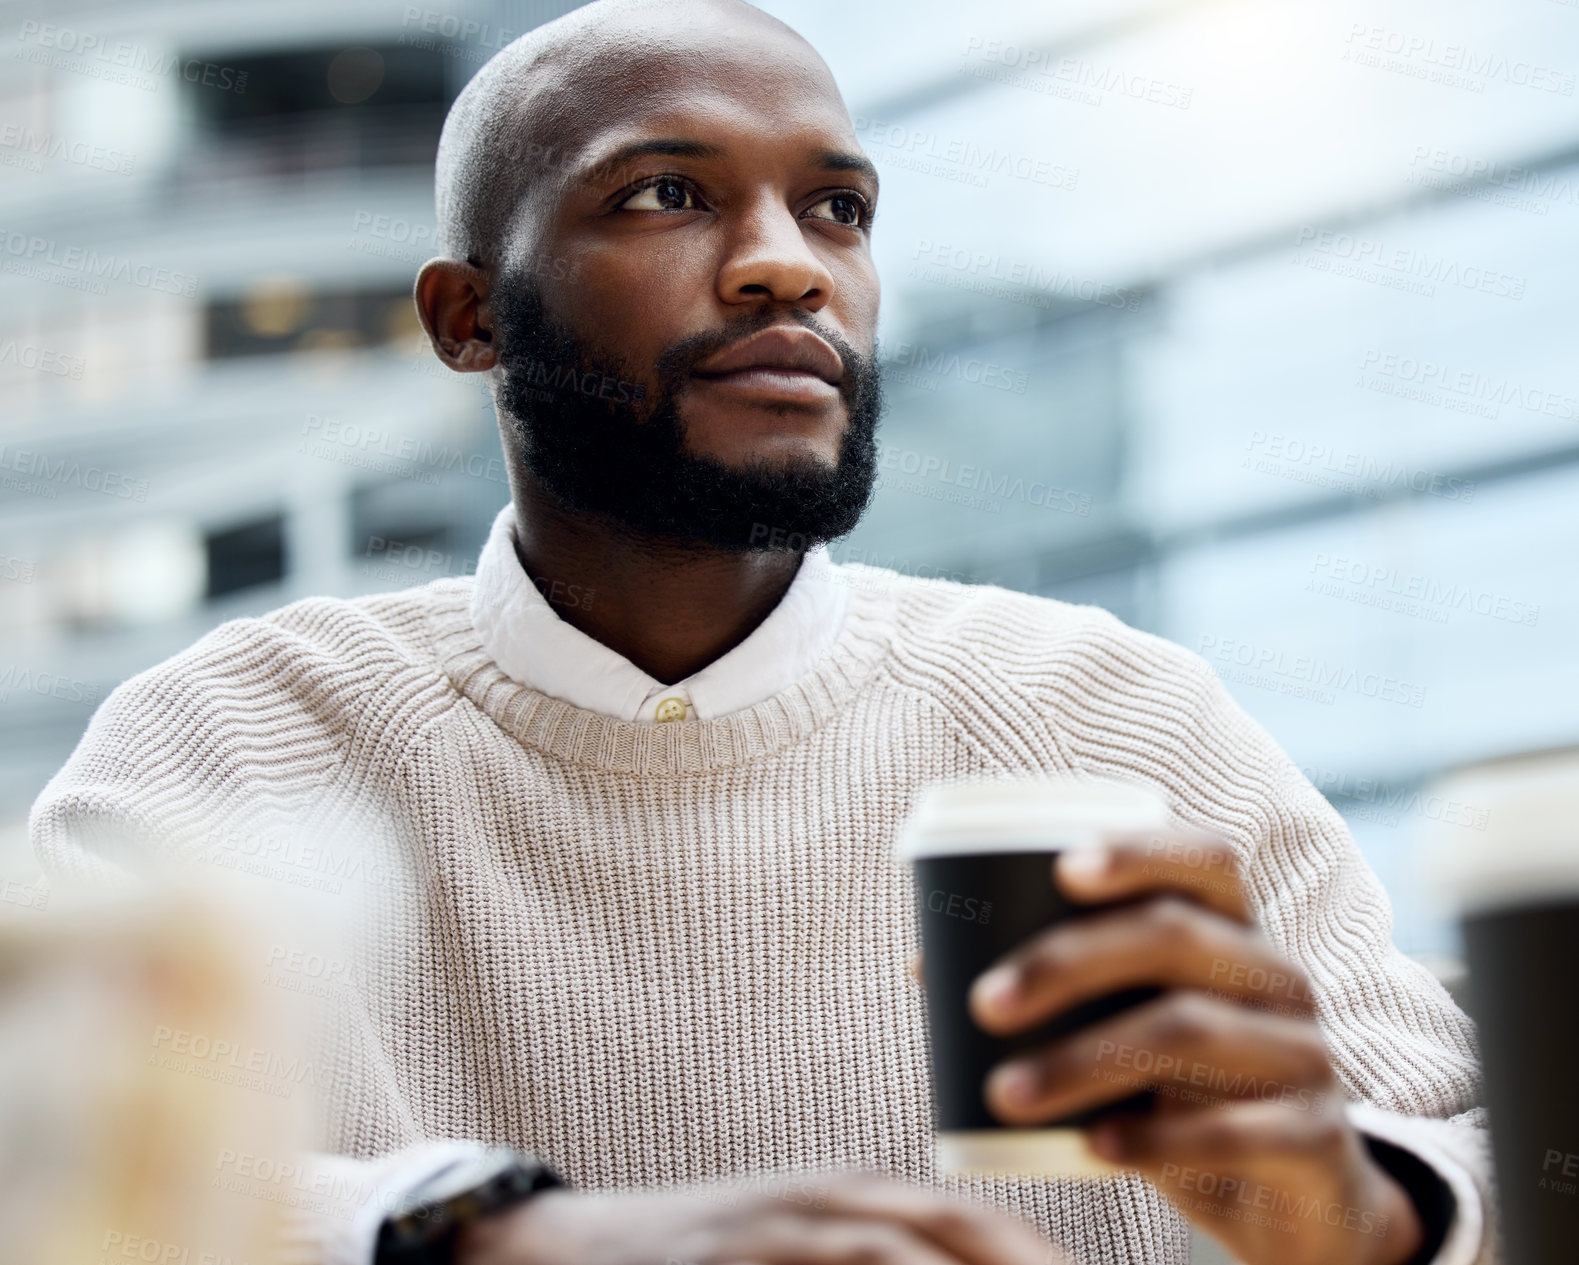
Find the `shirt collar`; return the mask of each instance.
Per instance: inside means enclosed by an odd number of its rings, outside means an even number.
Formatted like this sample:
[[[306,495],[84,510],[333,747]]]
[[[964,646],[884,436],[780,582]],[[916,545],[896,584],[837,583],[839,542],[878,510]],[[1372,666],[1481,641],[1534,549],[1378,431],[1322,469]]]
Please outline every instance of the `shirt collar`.
[[[811,670],[840,636],[848,603],[849,589],[823,545],[809,551],[780,602],[749,636],[728,652],[680,682],[667,686],[561,618],[521,565],[515,551],[513,502],[499,511],[478,561],[469,610],[484,650],[507,676],[530,688],[596,713],[634,722],[657,722],[660,718],[710,720],[757,704],[789,687]],[[594,590],[557,581],[550,595],[563,606],[596,602]]]

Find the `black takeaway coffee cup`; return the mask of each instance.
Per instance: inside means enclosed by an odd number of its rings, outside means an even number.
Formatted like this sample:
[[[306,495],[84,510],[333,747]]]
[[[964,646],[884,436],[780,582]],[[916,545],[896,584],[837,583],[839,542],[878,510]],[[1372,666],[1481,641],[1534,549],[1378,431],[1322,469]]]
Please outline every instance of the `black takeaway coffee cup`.
[[[1429,832],[1439,889],[1458,914],[1468,974],[1465,1001],[1478,1029],[1500,1207],[1501,1232],[1508,1265],[1579,1261],[1579,1041],[1579,762],[1534,758],[1488,764],[1454,773],[1437,798],[1472,806],[1472,828],[1434,823]]]
[[[1167,800],[1144,786],[1085,777],[1052,775],[934,785],[923,790],[899,833],[895,855],[912,864],[921,940],[935,1111],[935,1161],[940,1172],[1092,1177],[1120,1171],[1090,1151],[1083,1127],[1107,1111],[1143,1109],[1151,1096],[1145,1092],[1103,1109],[1029,1128],[1006,1126],[988,1112],[983,1082],[996,1064],[1158,994],[1155,988],[1126,990],[1075,1008],[1027,1032],[999,1038],[978,1027],[968,1011],[971,984],[995,962],[1047,927],[1092,911],[1067,901],[1053,882],[1053,861],[1064,850],[1090,847],[1118,832],[1157,830],[1167,825]]]

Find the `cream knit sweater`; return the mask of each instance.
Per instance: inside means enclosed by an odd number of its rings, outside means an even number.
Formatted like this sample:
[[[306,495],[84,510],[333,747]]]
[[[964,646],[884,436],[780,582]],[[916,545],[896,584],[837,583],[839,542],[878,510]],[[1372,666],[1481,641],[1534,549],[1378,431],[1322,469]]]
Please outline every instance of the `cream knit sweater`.
[[[385,1176],[435,1138],[503,1142],[535,1150],[576,1185],[626,1189],[856,1164],[943,1186],[1026,1216],[1080,1263],[1184,1262],[1186,1223],[1146,1182],[936,1177],[931,1166],[929,1082],[922,997],[906,973],[916,934],[911,877],[892,857],[895,830],[922,784],[968,775],[1073,769],[1149,782],[1170,796],[1179,823],[1216,830],[1237,848],[1266,934],[1313,978],[1326,1039],[1361,1128],[1424,1157],[1454,1188],[1458,1211],[1439,1262],[1491,1261],[1489,1170],[1473,1027],[1431,976],[1391,946],[1389,902],[1339,817],[1196,655],[1091,607],[846,564],[850,609],[836,645],[802,681],[756,706],[713,720],[639,726],[584,711],[515,683],[484,655],[467,613],[470,577],[358,600],[306,599],[260,618],[233,621],[113,691],[32,812],[32,840],[51,879],[106,879],[158,858],[197,858],[233,867],[267,837],[275,866],[371,879],[344,1018],[333,1029],[324,1144],[343,1169]],[[374,837],[367,864],[319,860],[356,824]],[[343,1220],[317,1225],[321,1260],[347,1251]]]

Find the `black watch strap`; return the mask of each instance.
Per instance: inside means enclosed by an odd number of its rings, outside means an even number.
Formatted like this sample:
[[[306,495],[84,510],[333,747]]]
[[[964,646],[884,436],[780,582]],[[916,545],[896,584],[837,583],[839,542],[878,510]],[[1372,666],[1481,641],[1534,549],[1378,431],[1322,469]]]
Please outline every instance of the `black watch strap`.
[[[376,1265],[450,1265],[455,1234],[464,1225],[523,1202],[543,1190],[568,1185],[558,1174],[531,1154],[506,1147],[495,1147],[476,1158],[456,1165],[417,1187],[381,1222],[374,1259]]]

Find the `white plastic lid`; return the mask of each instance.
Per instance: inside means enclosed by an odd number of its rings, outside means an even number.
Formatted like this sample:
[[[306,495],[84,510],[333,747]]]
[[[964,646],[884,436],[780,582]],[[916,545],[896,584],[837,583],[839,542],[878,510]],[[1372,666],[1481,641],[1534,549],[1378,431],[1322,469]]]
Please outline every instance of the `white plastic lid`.
[[[1444,791],[1478,809],[1479,827],[1432,824],[1425,838],[1436,893],[1451,908],[1464,915],[1514,906],[1579,902],[1579,766],[1554,760],[1508,771],[1489,765],[1466,771],[1444,784]]]
[[[1161,793],[1144,785],[1088,776],[1054,774],[992,779],[978,779],[937,784],[924,788],[898,834],[895,857],[904,862],[927,856],[996,852],[1041,851],[1093,845],[1106,833],[1164,828],[1168,820],[1168,803]]]

